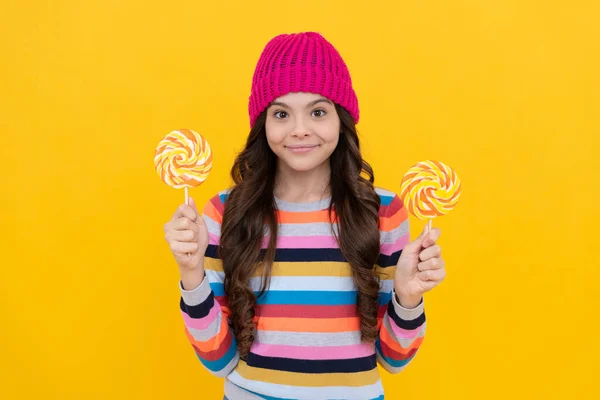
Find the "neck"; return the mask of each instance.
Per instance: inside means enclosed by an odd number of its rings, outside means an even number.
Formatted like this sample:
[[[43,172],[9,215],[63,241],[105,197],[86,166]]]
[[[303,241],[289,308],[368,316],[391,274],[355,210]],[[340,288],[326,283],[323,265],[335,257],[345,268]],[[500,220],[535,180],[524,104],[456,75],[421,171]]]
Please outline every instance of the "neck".
[[[287,166],[281,165],[284,163],[278,163],[277,171],[275,181],[274,195],[280,199],[289,202],[309,202],[318,201],[330,195],[330,188],[329,184],[331,171],[328,159],[327,161],[312,170],[303,172],[295,171]]]

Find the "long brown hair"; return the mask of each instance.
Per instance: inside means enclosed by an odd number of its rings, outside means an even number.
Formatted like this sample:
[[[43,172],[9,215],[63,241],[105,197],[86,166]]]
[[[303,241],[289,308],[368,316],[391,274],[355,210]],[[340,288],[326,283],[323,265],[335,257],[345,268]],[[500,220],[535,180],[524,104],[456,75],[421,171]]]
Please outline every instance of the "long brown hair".
[[[262,285],[258,296],[262,295],[269,285],[277,238],[276,202],[273,194],[275,183],[277,157],[268,145],[265,128],[266,114],[265,110],[259,117],[250,132],[245,147],[238,155],[231,170],[231,175],[235,184],[230,192],[225,205],[219,250],[225,274],[224,286],[231,312],[230,316],[241,357],[246,358],[254,339],[254,310],[257,298],[248,283],[255,272],[262,270]],[[330,221],[339,224],[339,233],[336,238],[342,254],[351,266],[358,293],[357,305],[362,341],[374,341],[377,336],[377,299],[379,288],[379,280],[374,270],[380,248],[378,211],[380,206],[380,199],[373,187],[374,177],[372,167],[361,157],[359,141],[353,118],[344,108],[336,104],[336,109],[341,121],[339,142],[330,158],[331,174],[330,184],[331,202],[329,209]],[[270,237],[267,251],[261,252],[265,224]],[[337,220],[331,218],[334,209]]]

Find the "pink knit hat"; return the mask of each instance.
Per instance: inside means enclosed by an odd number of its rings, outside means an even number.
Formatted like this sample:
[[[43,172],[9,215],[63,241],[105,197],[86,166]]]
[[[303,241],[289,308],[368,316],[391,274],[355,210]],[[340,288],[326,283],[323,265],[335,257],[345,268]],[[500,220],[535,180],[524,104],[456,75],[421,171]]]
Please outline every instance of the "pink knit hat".
[[[337,50],[322,36],[314,31],[292,34],[283,34],[275,37],[268,42],[258,61],[253,77],[249,106],[250,123],[252,127],[257,118],[270,104],[273,100],[290,92],[307,92],[319,94],[344,107],[352,116],[357,124],[359,119],[359,111],[357,98],[352,86],[351,78],[347,67]]]

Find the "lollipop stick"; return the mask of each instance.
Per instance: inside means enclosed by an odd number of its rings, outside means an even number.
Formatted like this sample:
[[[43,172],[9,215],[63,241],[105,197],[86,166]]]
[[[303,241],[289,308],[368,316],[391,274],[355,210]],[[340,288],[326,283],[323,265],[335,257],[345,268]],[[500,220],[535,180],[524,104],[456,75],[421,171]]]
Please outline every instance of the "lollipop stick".
[[[187,186],[184,187],[185,201],[185,205],[189,205],[189,201],[188,188]],[[187,253],[187,256],[188,258],[192,256],[191,255],[190,253]]]
[[[428,228],[427,232],[430,232],[432,229],[432,219],[429,219],[428,224]]]

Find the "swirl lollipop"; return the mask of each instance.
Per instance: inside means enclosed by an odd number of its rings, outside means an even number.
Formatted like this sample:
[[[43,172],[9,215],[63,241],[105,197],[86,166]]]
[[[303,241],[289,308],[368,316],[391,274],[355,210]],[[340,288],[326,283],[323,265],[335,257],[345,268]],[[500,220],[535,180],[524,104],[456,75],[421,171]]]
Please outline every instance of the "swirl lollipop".
[[[438,216],[444,215],[453,209],[456,205],[459,199],[461,192],[461,183],[456,173],[448,166],[438,161],[427,160],[418,163],[409,169],[402,180],[400,197],[410,213],[420,219],[429,219],[428,227],[431,229],[431,220]]]
[[[167,135],[159,143],[156,150],[154,160],[156,171],[164,182],[170,186],[177,189],[181,188],[185,188],[185,204],[188,204],[188,187],[194,187],[198,186],[206,180],[212,168],[212,154],[211,149],[207,141],[199,134],[193,130],[183,129],[173,131]]]

